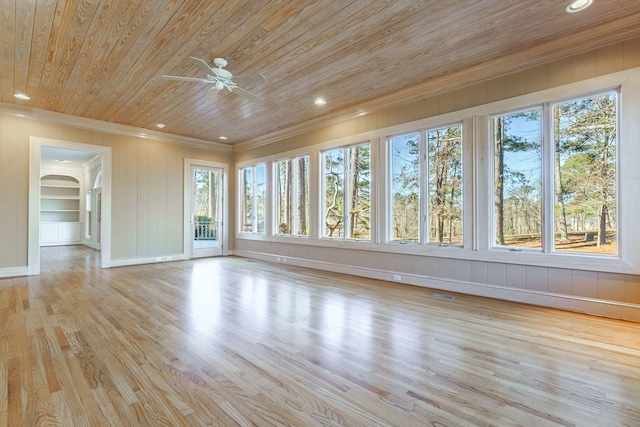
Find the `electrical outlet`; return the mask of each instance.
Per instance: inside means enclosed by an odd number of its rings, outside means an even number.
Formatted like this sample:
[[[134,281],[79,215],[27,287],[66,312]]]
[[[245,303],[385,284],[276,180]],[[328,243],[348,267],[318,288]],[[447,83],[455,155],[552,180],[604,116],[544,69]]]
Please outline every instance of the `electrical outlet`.
[[[393,280],[396,281],[401,281],[401,275],[395,274],[393,276]]]

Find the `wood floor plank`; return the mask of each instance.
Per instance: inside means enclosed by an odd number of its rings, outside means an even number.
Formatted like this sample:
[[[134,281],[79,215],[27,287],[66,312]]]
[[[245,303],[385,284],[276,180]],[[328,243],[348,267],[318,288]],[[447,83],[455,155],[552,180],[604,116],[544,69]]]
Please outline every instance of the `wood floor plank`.
[[[39,277],[0,279],[0,425],[73,425],[104,426],[122,425],[221,426],[461,426],[640,426],[640,324],[601,318],[507,302],[454,294],[452,299],[438,298],[428,289],[229,257],[99,270],[99,252],[83,247],[50,247],[41,249],[42,273]]]

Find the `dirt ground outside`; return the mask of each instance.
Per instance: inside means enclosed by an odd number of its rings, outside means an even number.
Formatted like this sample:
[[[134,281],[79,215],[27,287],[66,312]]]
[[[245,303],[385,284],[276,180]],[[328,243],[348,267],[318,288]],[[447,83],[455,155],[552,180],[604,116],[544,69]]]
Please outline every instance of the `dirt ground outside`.
[[[559,235],[556,235],[555,250],[563,252],[573,252],[603,254],[615,255],[617,251],[616,230],[607,230],[607,243],[598,247],[597,242],[597,231],[592,230],[590,231],[572,232],[568,233],[568,240],[564,242],[560,242]],[[505,236],[505,245],[510,247],[537,248],[541,247],[541,235],[519,235],[517,236]]]

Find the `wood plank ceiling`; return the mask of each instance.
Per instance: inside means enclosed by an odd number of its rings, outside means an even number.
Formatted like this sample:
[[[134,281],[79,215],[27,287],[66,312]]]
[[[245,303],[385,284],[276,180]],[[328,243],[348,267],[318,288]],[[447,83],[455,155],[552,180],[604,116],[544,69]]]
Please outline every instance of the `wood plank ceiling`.
[[[224,134],[229,142],[254,141],[292,132],[337,117],[389,107],[607,45],[640,36],[640,0],[596,0],[588,10],[574,14],[564,12],[569,0],[446,0],[343,1],[323,0],[237,0],[213,1],[153,0],[2,0],[0,14],[0,107],[30,112],[45,110],[153,130],[158,122],[167,126],[161,131],[212,142]],[[229,92],[222,93],[214,103],[203,100],[210,85],[164,80],[162,74],[205,77],[204,73],[188,59],[191,55],[212,63],[214,56],[228,59],[227,69],[237,75],[261,72],[268,80],[267,84],[243,86],[265,100],[255,103]],[[19,91],[32,97],[29,101],[18,100],[13,95]],[[313,101],[321,95],[328,103],[320,108]]]

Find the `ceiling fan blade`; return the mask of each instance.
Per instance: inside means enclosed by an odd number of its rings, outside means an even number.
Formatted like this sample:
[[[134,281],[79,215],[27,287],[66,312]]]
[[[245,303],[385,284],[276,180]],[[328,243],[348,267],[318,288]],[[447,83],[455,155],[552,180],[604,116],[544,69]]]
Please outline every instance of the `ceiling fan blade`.
[[[190,57],[191,60],[207,74],[210,75],[216,75],[216,74],[215,70],[208,65],[205,61],[199,58],[194,57]]]
[[[260,101],[263,99],[262,98],[247,91],[241,88],[237,87],[230,89],[232,92],[252,101]]]
[[[233,81],[237,84],[241,85],[248,84],[262,84],[268,82],[265,76],[259,73],[254,74],[237,76],[233,77]]]
[[[218,94],[220,91],[214,85],[207,93],[205,96],[205,101],[211,102],[215,100],[216,99]]]
[[[209,82],[207,81],[209,80],[200,78],[184,77],[180,76],[162,75],[163,78],[171,80],[176,80],[194,82]]]

